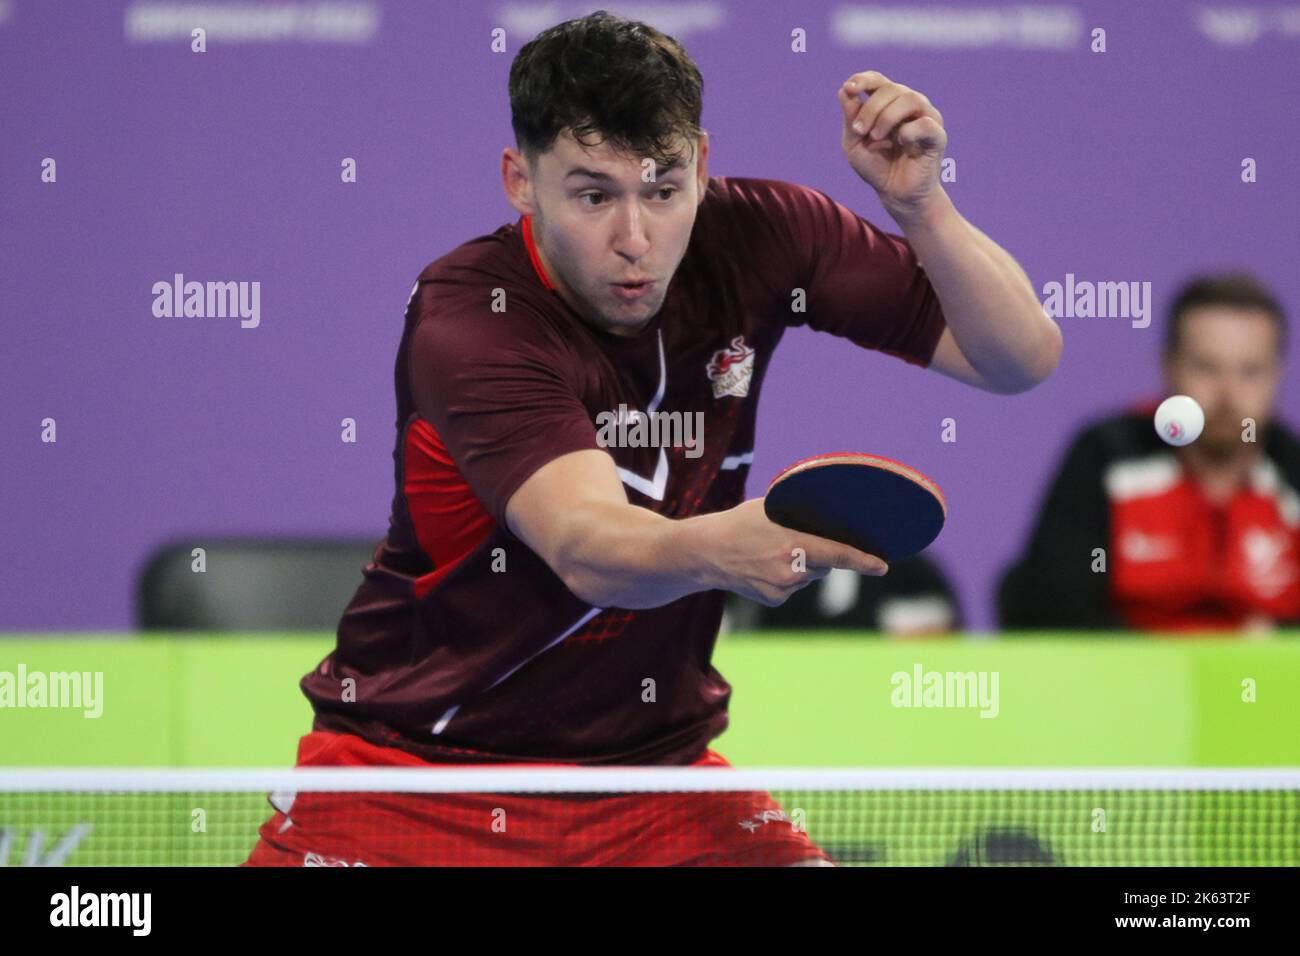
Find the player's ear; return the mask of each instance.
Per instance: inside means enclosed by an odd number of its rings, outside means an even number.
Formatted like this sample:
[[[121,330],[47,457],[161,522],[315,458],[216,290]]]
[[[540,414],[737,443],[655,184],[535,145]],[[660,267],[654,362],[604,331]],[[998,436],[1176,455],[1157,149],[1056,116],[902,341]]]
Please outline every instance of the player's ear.
[[[532,171],[526,157],[516,149],[507,147],[503,151],[501,165],[503,187],[508,201],[520,214],[529,215],[535,213],[533,193]]]
[[[707,164],[709,140],[707,131],[701,131],[697,141],[697,203],[702,202],[707,189],[708,175],[708,168]]]

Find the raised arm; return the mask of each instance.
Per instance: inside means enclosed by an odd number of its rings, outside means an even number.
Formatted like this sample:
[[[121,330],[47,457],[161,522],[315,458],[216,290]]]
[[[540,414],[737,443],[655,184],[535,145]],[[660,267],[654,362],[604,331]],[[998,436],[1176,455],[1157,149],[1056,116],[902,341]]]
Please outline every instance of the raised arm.
[[[885,209],[897,221],[938,296],[948,326],[939,341],[930,368],[989,392],[1020,393],[1047,379],[1058,364],[1063,345],[1060,329],[1043,310],[1028,276],[1009,253],[963,218],[941,185],[940,172],[947,139],[942,116],[927,97],[872,70],[852,75],[838,91],[843,121],[842,146],[850,165],[878,194]]]

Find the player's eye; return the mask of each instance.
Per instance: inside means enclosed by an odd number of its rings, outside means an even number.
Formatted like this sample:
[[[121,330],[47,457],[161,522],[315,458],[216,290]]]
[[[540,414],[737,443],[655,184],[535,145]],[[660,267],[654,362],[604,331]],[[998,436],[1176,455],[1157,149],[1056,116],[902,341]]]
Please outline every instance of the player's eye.
[[[671,199],[674,194],[678,191],[676,187],[669,186],[665,186],[656,191],[664,201]],[[666,197],[661,195],[665,192],[669,193]]]
[[[579,200],[585,200],[592,197],[603,197],[605,194],[598,192],[588,192],[580,195]],[[587,203],[588,205],[593,206],[599,205],[602,203]]]

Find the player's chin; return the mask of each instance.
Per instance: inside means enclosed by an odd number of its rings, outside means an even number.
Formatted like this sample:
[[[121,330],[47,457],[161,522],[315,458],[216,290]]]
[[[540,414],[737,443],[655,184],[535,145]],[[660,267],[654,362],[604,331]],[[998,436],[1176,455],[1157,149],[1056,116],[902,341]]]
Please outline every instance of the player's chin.
[[[1233,428],[1224,430],[1208,430],[1201,435],[1197,442],[1206,453],[1216,458],[1229,458],[1241,450],[1242,444],[1242,437],[1239,429]]]
[[[606,309],[606,315],[619,325],[634,326],[644,323],[656,315],[662,304],[663,296],[657,296],[643,301],[628,302],[616,299],[611,300]]]
[[[1206,423],[1202,439],[1219,444],[1239,444],[1242,439],[1242,427],[1239,423],[1241,419],[1231,418],[1233,419],[1212,420]]]

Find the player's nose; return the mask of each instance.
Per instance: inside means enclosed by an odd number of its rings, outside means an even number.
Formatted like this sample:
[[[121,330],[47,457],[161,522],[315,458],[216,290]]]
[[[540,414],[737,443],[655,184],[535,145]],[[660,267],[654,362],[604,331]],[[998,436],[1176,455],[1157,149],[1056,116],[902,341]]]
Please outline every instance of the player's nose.
[[[650,240],[646,227],[646,223],[636,202],[628,204],[621,209],[617,218],[617,227],[614,244],[615,251],[625,258],[634,262],[644,256],[650,250]]]

